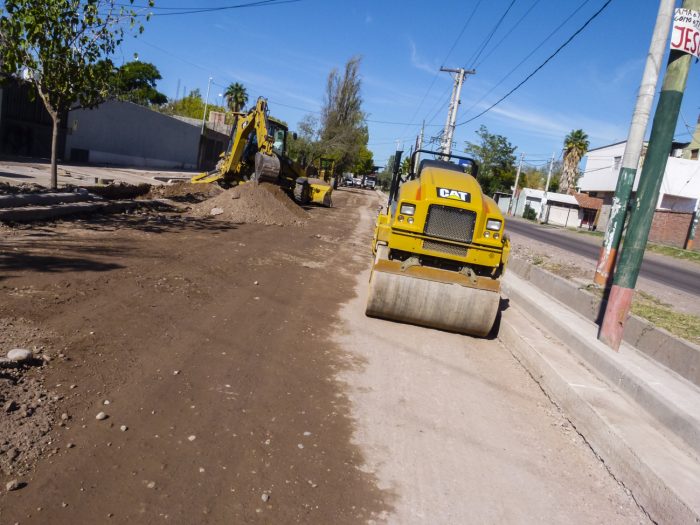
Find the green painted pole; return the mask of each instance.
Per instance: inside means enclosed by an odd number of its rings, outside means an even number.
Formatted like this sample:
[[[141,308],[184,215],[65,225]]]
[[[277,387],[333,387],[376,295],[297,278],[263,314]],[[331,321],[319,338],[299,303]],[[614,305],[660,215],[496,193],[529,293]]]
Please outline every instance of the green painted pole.
[[[671,50],[661,92],[654,117],[649,144],[628,229],[619,257],[598,338],[612,348],[618,350],[629,313],[637,280],[657,202],[669,154],[691,63],[692,55],[676,50]],[[684,0],[683,8],[700,11],[700,0]]]
[[[650,113],[666,47],[676,0],[661,0],[647,58],[630,127],[612,204],[609,218],[594,277],[594,282],[602,286],[607,286],[612,276],[626,218],[628,205],[636,175]]]

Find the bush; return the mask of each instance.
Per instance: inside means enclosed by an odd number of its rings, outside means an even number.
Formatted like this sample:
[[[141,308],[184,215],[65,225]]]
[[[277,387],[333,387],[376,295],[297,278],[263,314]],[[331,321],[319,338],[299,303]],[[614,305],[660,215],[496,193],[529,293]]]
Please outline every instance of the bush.
[[[537,214],[535,210],[528,205],[526,205],[524,210],[523,217],[525,219],[534,221],[537,217]]]

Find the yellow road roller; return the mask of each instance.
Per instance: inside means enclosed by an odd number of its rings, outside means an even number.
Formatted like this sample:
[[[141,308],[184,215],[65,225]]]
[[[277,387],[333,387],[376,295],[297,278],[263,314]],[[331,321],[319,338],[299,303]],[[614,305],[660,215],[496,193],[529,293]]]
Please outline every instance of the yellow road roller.
[[[474,159],[418,149],[411,157],[411,172],[402,177],[400,173],[400,153],[396,155],[388,201],[378,216],[372,244],[375,257],[371,273],[366,315],[477,336],[487,336],[492,328],[500,306],[500,278],[505,270],[511,245],[504,231],[504,218],[495,201],[484,194],[477,180],[478,166]],[[420,153],[436,157],[416,161]]]

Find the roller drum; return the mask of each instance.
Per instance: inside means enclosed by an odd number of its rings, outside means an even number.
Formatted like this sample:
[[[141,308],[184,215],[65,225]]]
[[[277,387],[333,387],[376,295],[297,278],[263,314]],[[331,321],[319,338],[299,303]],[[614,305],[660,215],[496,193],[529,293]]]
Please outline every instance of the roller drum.
[[[463,286],[459,284],[442,282],[374,270],[370,278],[369,292],[366,315],[460,333],[485,337],[491,330],[498,312],[500,301],[500,294],[494,291]]]

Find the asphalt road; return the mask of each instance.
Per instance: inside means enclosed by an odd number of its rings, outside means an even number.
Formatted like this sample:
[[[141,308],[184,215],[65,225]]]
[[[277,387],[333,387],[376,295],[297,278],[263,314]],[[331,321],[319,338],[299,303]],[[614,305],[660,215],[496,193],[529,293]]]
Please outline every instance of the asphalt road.
[[[601,239],[552,228],[525,221],[509,219],[507,223],[508,230],[541,242],[547,243],[575,254],[594,260],[598,259],[601,243]],[[667,257],[647,253],[644,258],[640,273],[641,277],[669,286],[690,294],[700,295],[700,268],[694,270],[681,263],[675,264],[673,260]]]

